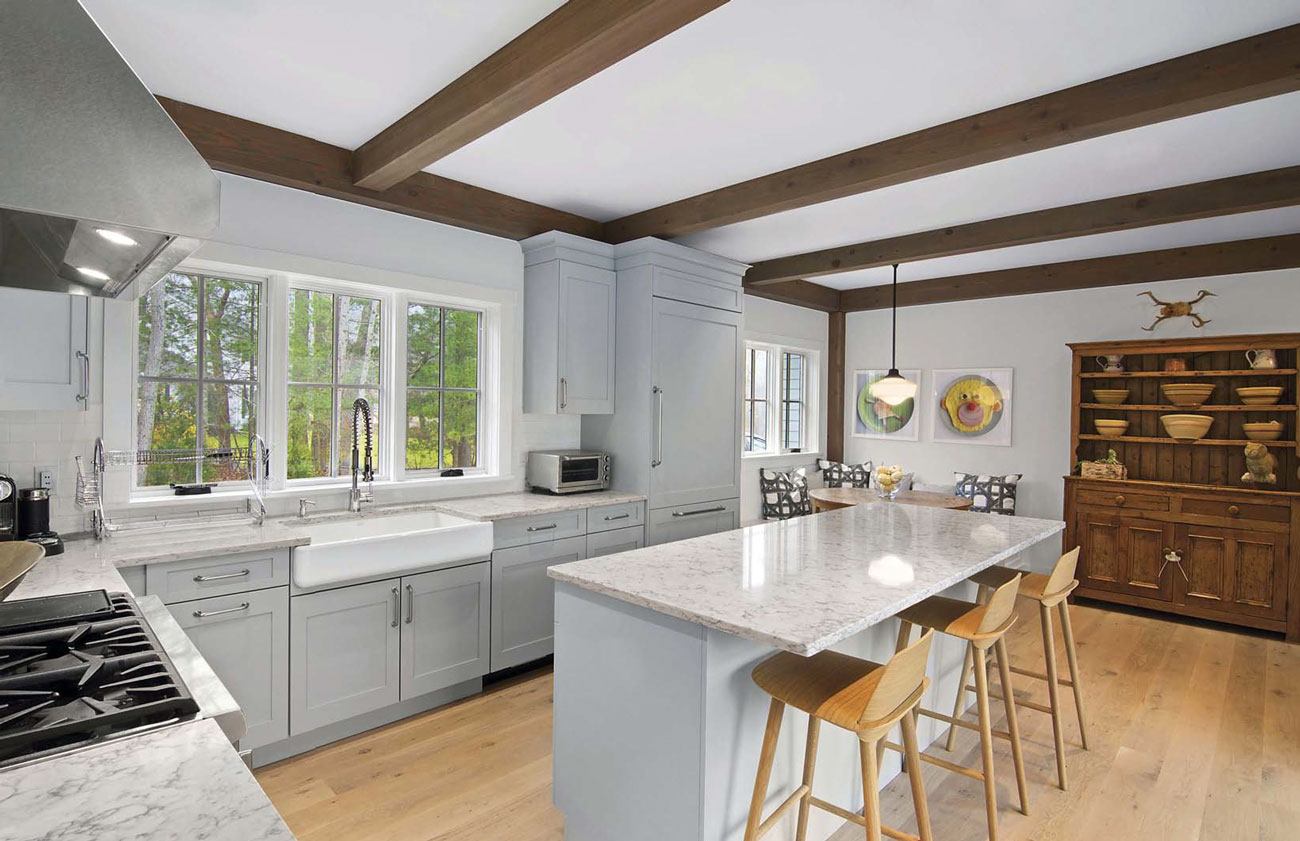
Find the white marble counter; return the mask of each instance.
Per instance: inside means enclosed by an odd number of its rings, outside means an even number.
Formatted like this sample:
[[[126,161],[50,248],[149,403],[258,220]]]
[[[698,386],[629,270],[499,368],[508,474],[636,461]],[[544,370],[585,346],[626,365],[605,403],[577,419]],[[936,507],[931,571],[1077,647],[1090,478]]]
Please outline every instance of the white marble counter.
[[[429,504],[432,509],[452,515],[480,521],[490,521],[545,514],[607,505],[642,501],[646,499],[644,495],[618,491],[597,491],[564,495],[539,494],[530,492],[520,492],[445,500]]]
[[[306,545],[310,538],[299,530],[288,528],[276,520],[270,519],[260,526],[249,523],[233,523],[168,527],[154,531],[124,532],[112,535],[103,540],[85,539],[69,541],[62,557],[71,558],[76,562],[98,561],[107,566],[123,567],[204,558],[218,555]]]
[[[941,591],[1064,530],[1060,521],[964,512],[895,503],[855,507],[550,567],[552,578],[701,625],[803,655],[812,655],[892,616],[900,610]]]
[[[195,841],[292,841],[292,834],[215,722],[201,720],[71,753],[40,762],[0,772],[0,841],[34,841],[41,838],[65,841]]]

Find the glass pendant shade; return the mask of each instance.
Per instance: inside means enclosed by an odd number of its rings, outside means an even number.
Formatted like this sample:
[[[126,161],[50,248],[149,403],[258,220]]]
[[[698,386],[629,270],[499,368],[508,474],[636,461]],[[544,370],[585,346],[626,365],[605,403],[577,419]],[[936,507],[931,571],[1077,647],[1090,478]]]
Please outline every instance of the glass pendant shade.
[[[872,385],[871,390],[872,396],[881,400],[891,406],[896,406],[905,401],[914,398],[918,389],[917,384],[903,377],[897,369],[891,369],[886,376]]]

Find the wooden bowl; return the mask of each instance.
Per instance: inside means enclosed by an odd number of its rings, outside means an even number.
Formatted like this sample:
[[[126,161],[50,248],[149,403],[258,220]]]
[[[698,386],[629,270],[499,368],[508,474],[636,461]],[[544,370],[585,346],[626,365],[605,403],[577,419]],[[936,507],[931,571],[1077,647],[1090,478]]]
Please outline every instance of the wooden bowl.
[[[1118,437],[1123,435],[1126,431],[1129,425],[1129,421],[1125,420],[1105,419],[1096,419],[1094,423],[1098,433],[1103,436],[1108,437]]]
[[[1278,421],[1243,423],[1243,431],[1248,439],[1255,441],[1271,441],[1279,439],[1284,428],[1282,423]]]
[[[1205,403],[1216,387],[1214,383],[1165,383],[1161,385],[1162,392],[1172,405],[1183,407],[1197,407]]]
[[[1093,389],[1093,395],[1096,403],[1114,405],[1123,404],[1127,399],[1130,392],[1128,389]]]
[[[1213,420],[1213,416],[1189,414],[1163,414],[1160,419],[1167,433],[1176,440],[1185,442],[1199,440],[1208,432]]]
[[[1272,405],[1277,404],[1284,390],[1282,386],[1258,386],[1256,387],[1237,387],[1236,392],[1244,405]]]

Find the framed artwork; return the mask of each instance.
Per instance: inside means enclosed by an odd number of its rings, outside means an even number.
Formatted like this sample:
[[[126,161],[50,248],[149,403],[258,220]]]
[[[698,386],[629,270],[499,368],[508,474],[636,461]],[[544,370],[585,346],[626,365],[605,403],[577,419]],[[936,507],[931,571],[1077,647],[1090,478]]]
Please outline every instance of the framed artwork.
[[[854,371],[854,420],[852,433],[855,437],[874,438],[914,441],[918,440],[920,423],[915,397],[893,407],[872,397],[869,386],[887,375],[887,370],[880,369]],[[920,385],[921,370],[917,369],[900,370],[905,378]]]
[[[1012,428],[1013,368],[972,369],[937,369],[932,372],[932,403],[934,414],[933,438],[937,442],[973,444],[995,446],[1010,446]]]

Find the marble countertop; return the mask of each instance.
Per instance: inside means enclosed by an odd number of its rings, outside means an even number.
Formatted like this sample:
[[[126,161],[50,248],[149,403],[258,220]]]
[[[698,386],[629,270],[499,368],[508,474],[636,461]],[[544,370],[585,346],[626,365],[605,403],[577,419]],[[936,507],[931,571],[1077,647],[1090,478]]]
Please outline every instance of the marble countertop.
[[[596,491],[564,495],[539,494],[530,492],[519,492],[444,500],[430,503],[431,509],[452,515],[480,521],[490,521],[545,514],[615,504],[645,501],[645,495],[616,491]]]
[[[31,841],[48,838],[63,841],[194,841],[293,841],[291,833],[215,721],[199,720],[0,772],[0,841]]]
[[[68,541],[65,552],[46,560],[68,559],[75,563],[98,561],[106,566],[121,567],[204,558],[218,555],[298,546],[310,543],[310,538],[300,530],[292,529],[273,519],[268,519],[262,526],[249,523],[174,526],[151,531],[117,533],[103,540],[83,539]]]
[[[1062,521],[965,512],[895,503],[858,506],[550,567],[551,578],[686,620],[808,657],[931,596],[1064,530]]]

